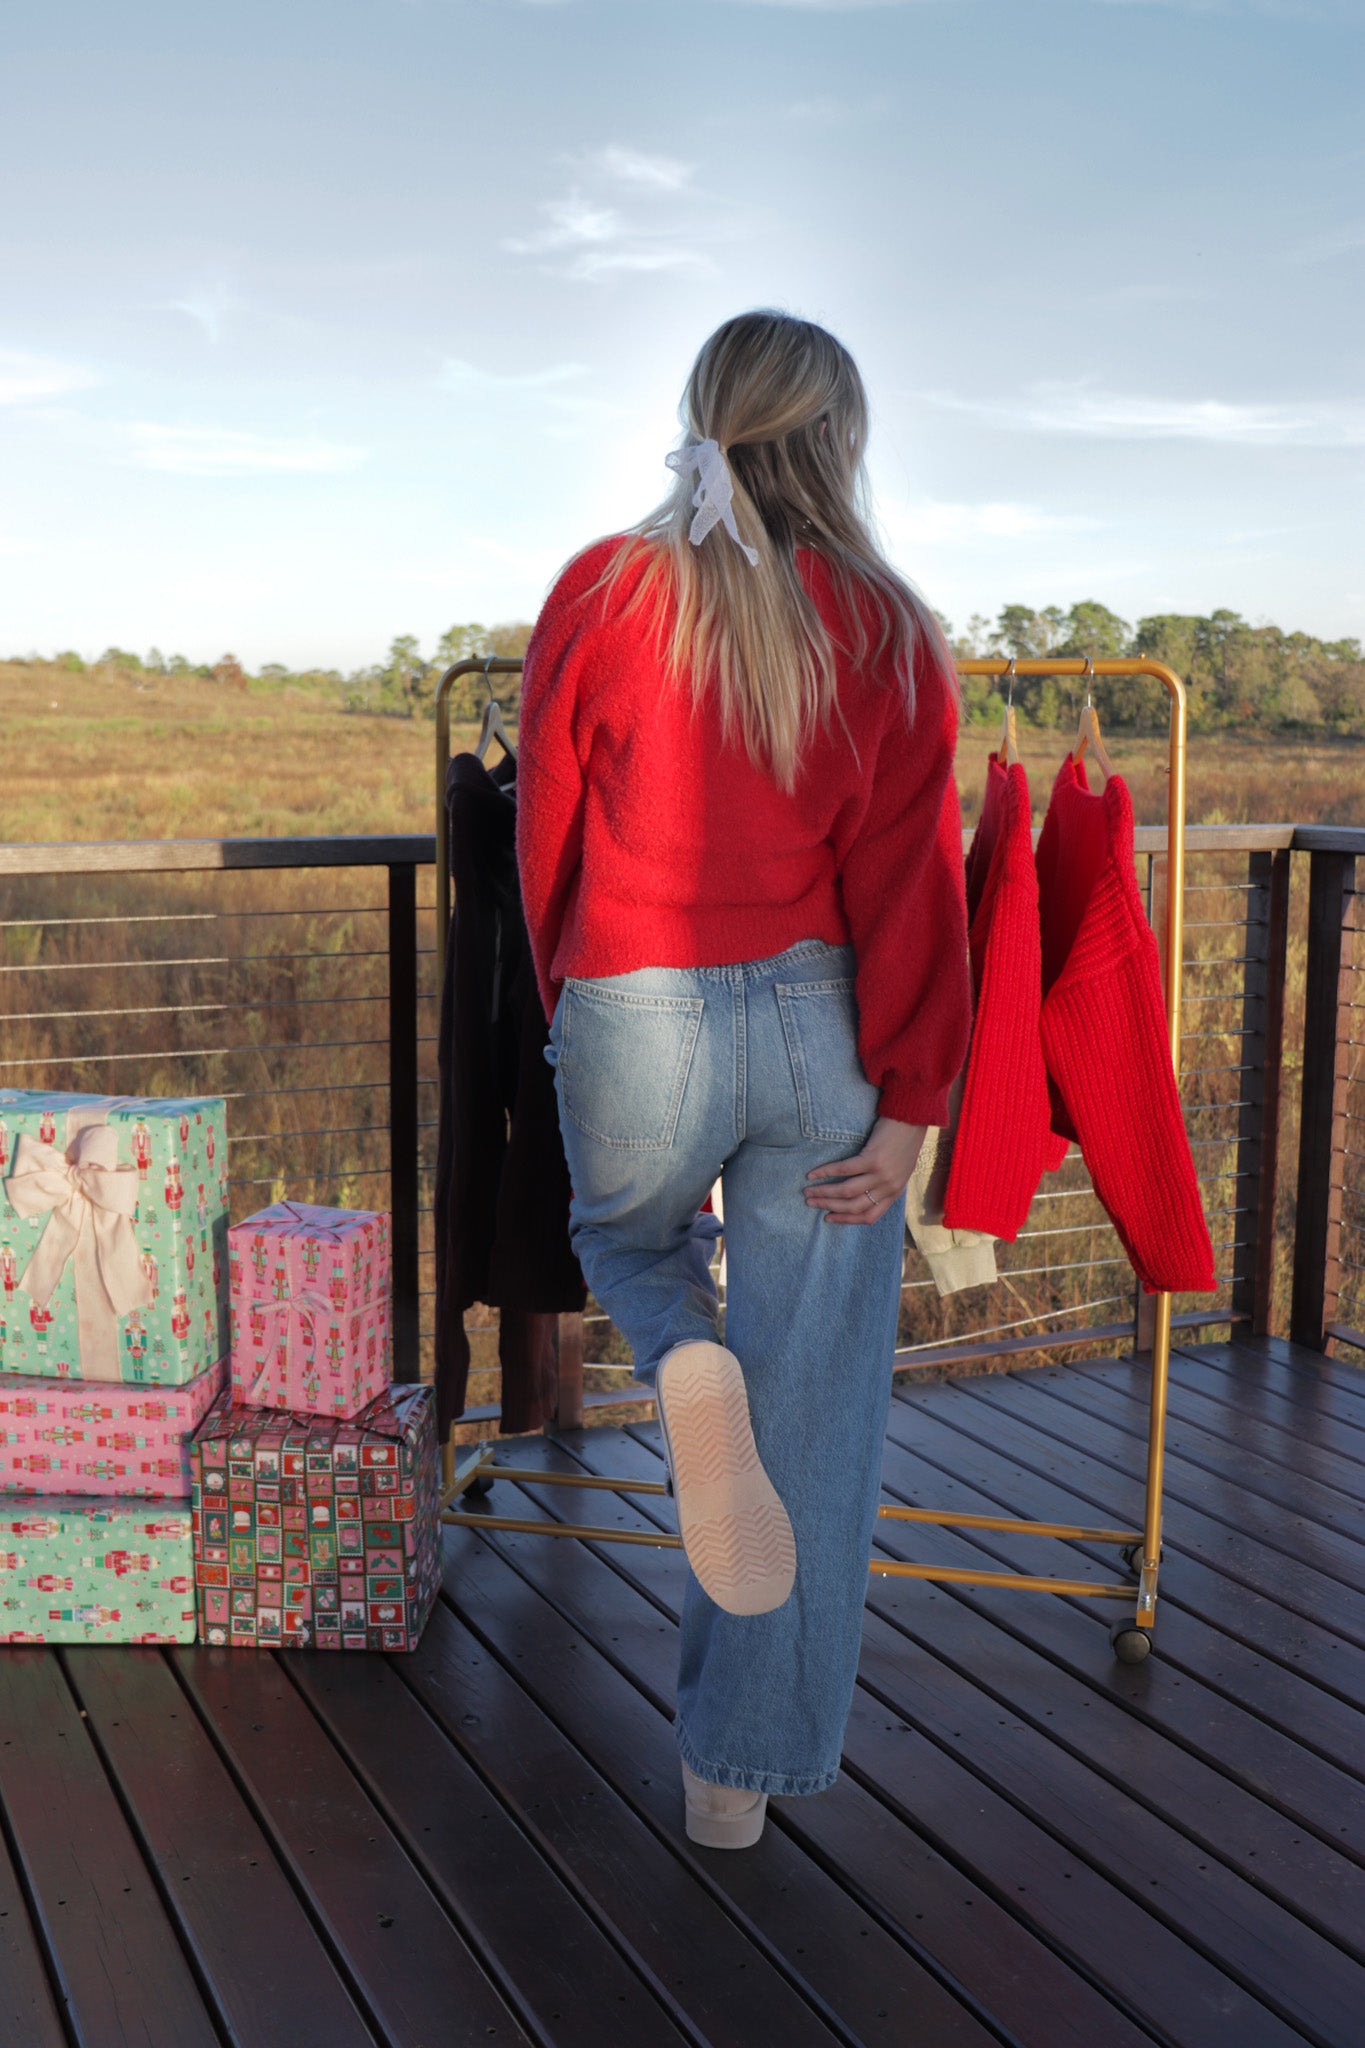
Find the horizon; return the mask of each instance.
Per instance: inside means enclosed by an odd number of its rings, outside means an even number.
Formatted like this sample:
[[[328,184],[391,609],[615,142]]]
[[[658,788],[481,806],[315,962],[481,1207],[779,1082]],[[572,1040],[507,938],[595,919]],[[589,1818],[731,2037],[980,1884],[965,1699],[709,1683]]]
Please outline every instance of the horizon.
[[[832,327],[859,360],[873,404],[870,481],[890,555],[956,629],[1011,602],[1098,601],[1125,619],[1226,609],[1329,641],[1365,637],[1359,349],[1364,239],[1356,108],[1365,16],[1337,0],[694,0],[392,0],[188,16],[157,0],[111,14],[88,0],[59,0],[11,28],[6,314],[0,322],[0,615],[11,647],[92,659],[107,646],[355,671],[407,632],[428,649],[454,620],[532,621],[556,568],[589,539],[634,521],[664,494],[679,393],[697,346],[719,320],[747,305],[778,304]]]

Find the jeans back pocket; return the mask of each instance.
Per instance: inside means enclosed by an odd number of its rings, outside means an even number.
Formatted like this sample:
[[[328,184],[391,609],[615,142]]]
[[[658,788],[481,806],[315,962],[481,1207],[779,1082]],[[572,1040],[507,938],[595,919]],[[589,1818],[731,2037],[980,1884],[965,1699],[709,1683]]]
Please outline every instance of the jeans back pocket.
[[[879,1092],[864,1073],[857,1046],[857,1012],[852,975],[829,979],[774,984],[796,1091],[802,1134],[808,1139],[863,1143],[876,1120]]]
[[[561,993],[557,1077],[564,1112],[581,1131],[604,1145],[636,1150],[665,1148],[673,1142],[702,1018],[705,998],[612,991],[567,980]]]

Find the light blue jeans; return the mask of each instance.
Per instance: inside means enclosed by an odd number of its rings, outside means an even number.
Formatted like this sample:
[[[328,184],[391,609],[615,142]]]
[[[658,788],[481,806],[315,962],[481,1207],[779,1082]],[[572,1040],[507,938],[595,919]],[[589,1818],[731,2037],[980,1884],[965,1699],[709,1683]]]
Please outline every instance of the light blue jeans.
[[[727,1273],[724,1340],[743,1370],[757,1449],[790,1517],[798,1556],[794,1590],[777,1610],[739,1617],[717,1607],[688,1568],[682,1605],[675,1738],[691,1769],[714,1782],[781,1795],[818,1793],[835,1783],[856,1678],[895,1347],[905,1225],[901,1203],[870,1226],[833,1224],[804,1200],[806,1170],[855,1154],[875,1123],[878,1097],[857,1056],[853,948],[806,940],[769,959],[698,969],[649,968],[607,978],[566,980],[552,1020],[549,1046],[572,1190],[570,1237],[593,1296],[633,1347],[635,1380],[652,1387],[661,1357],[681,1340],[721,1338],[723,1316],[708,1265],[722,1225],[700,1206],[722,1176]]]

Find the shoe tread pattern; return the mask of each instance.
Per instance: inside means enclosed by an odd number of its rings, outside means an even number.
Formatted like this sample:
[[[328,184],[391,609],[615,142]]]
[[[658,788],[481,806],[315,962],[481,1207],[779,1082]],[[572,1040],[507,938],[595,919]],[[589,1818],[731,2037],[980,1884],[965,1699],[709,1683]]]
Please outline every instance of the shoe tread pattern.
[[[796,1569],[795,1543],[789,1517],[761,1463],[751,1429],[746,1392],[738,1362],[721,1347],[697,1343],[673,1353],[663,1380],[658,1408],[673,1472],[679,1531],[688,1561],[707,1594],[730,1613],[758,1613],[782,1604],[791,1591]]]

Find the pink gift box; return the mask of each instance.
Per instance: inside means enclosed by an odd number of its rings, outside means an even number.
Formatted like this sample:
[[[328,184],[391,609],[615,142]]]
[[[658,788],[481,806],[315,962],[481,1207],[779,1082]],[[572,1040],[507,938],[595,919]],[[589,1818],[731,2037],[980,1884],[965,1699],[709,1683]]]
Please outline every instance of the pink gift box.
[[[257,1406],[350,1420],[388,1389],[391,1379],[390,1227],[388,1214],[281,1201],[232,1227],[228,1231],[232,1398]]]
[[[223,1387],[225,1361],[220,1361],[182,1385],[153,1386],[20,1375],[0,1375],[0,1492],[67,1496],[186,1497],[190,1490],[189,1439]]]

